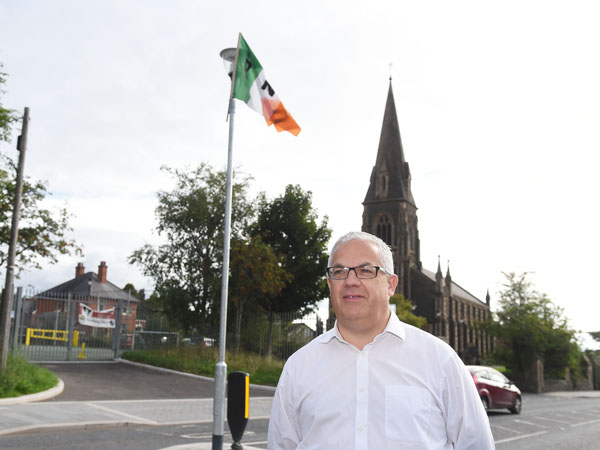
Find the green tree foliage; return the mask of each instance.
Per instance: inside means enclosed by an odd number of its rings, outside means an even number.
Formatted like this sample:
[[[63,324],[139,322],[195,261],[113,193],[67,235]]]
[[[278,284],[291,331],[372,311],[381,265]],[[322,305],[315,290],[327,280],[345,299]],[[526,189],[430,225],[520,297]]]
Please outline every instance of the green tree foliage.
[[[73,240],[67,239],[67,234],[72,230],[68,223],[71,216],[64,207],[55,212],[41,207],[41,203],[48,195],[46,183],[39,181],[33,181],[25,177],[23,184],[18,237],[16,253],[16,275],[28,268],[41,268],[41,260],[52,263],[56,263],[60,255],[75,253],[82,254],[81,248]],[[0,154],[0,268],[5,266],[8,255],[16,186],[16,180],[17,168],[15,162],[7,156]],[[11,133],[11,125],[18,120],[15,111],[3,107],[0,101],[0,141],[8,141]],[[3,63],[0,63],[0,95],[4,93],[3,86],[7,75],[1,71]]]
[[[235,310],[235,331],[234,350],[237,355],[239,351],[241,334],[243,309],[246,303],[259,304],[267,299],[271,299],[279,295],[287,283],[291,281],[292,277],[281,264],[281,258],[276,255],[272,247],[262,242],[260,236],[255,236],[247,240],[238,240],[232,244],[230,264],[231,275],[229,289],[230,300]]]
[[[174,190],[158,192],[157,223],[156,231],[166,243],[156,246],[147,244],[132,253],[128,261],[140,267],[144,275],[154,279],[155,283],[156,302],[160,304],[164,312],[186,330],[195,329],[205,334],[217,326],[220,301],[222,256],[226,186],[226,172],[214,171],[209,165],[203,164],[194,170],[186,171],[162,168],[175,178]],[[231,223],[231,241],[239,240],[253,215],[253,208],[247,197],[249,177],[236,174],[234,178]]]
[[[596,331],[594,332],[589,332],[593,339],[600,342],[600,331]]]
[[[538,293],[527,278],[527,273],[517,274],[511,272],[502,274],[507,278],[500,293],[499,310],[495,314],[495,319],[485,324],[491,335],[498,337],[498,344],[495,358],[515,373],[523,375],[537,357],[543,359],[545,375],[552,378],[563,376],[565,368],[570,367],[575,377],[579,374],[580,353],[576,344],[575,331],[570,329],[562,309],[551,302],[545,294]]]
[[[326,248],[332,232],[327,225],[327,217],[318,225],[317,214],[312,205],[312,193],[302,191],[300,186],[288,185],[284,194],[270,201],[263,196],[259,202],[257,222],[252,226],[252,234],[261,236],[263,242],[271,246],[277,255],[282,258],[282,265],[293,277],[276,297],[262,297],[261,306],[269,315],[269,326],[267,348],[267,355],[270,355],[272,347],[272,328],[275,313],[294,311],[307,312],[320,300],[328,295],[325,273],[328,257]]]
[[[131,296],[132,296],[140,300],[145,300],[146,296],[145,291],[143,288],[139,290],[138,291],[132,283],[128,283],[123,287],[123,291],[130,292]]]
[[[401,294],[394,294],[390,299],[390,303],[396,305],[396,314],[401,321],[408,324],[412,325],[418,328],[421,328],[427,324],[427,319],[424,317],[415,315],[412,311],[413,311],[413,304],[409,301]]]
[[[64,207],[55,212],[41,207],[41,203],[48,195],[46,183],[39,181],[33,181],[25,177],[22,194],[18,237],[16,254],[17,258],[16,270],[17,274],[28,268],[41,268],[41,260],[56,264],[59,256],[74,253],[82,255],[82,249],[72,239],[68,239],[67,235],[72,229],[69,225],[69,220],[71,216]],[[15,163],[8,157],[0,154],[0,266],[5,266],[8,255],[14,203],[16,171]]]
[[[11,125],[19,120],[15,111],[4,107],[0,98],[0,141],[9,141],[10,136],[11,132]],[[6,78],[7,74],[2,71],[3,65],[0,61],[0,96],[5,93],[4,86],[6,82]]]

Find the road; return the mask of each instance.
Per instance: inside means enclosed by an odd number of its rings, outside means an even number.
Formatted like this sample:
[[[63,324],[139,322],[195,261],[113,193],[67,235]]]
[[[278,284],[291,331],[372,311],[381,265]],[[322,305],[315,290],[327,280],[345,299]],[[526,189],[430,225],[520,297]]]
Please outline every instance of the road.
[[[522,415],[515,415],[502,411],[490,411],[489,418],[497,450],[598,450],[600,446],[600,398],[564,398],[547,395],[525,394]],[[157,450],[185,444],[207,443],[211,441],[211,423],[202,423],[171,426],[140,426],[90,430],[64,431],[7,436],[0,438],[0,448],[5,449],[28,449],[42,447],[46,450],[102,449],[106,450],[117,449],[140,450],[144,449]],[[249,421],[242,443],[257,448],[266,449],[266,432],[269,420],[263,419]]]
[[[507,412],[490,412],[490,423],[497,450],[515,450],[519,449],[536,450],[598,450],[600,446],[600,398],[565,398],[547,394],[540,395],[524,394],[523,413],[516,416]]]
[[[593,398],[577,398],[552,394],[524,394],[522,415],[510,414],[507,410],[489,412],[489,419],[497,450],[596,450],[600,449],[600,395]],[[118,363],[101,364],[48,364],[49,368],[57,373],[65,381],[66,389],[64,393],[49,402],[58,405],[76,402],[89,403],[101,400],[111,400],[111,409],[120,409],[114,405],[123,403],[123,411],[129,402],[145,399],[163,399],[156,402],[156,407],[167,399],[180,399],[173,402],[184,402],[191,397],[211,398],[213,390],[211,382]],[[85,450],[99,449],[158,450],[178,446],[212,442],[212,424],[209,419],[203,422],[148,426],[140,424],[102,428],[48,430],[21,434],[0,436],[0,448],[4,449]],[[251,410],[251,419],[244,434],[243,445],[266,450],[266,435],[269,419],[261,418],[253,419]],[[251,396],[264,397],[273,394],[262,389],[251,389]],[[226,425],[226,442],[230,442],[230,436]]]

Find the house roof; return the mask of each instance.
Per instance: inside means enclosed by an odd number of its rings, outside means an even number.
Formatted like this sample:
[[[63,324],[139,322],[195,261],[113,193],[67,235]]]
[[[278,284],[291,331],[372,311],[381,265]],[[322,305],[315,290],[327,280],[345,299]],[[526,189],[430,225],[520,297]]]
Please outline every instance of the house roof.
[[[65,298],[69,293],[76,297],[89,297],[119,300],[129,300],[135,302],[140,302],[140,300],[109,281],[101,282],[97,274],[93,272],[87,272],[68,281],[40,293],[34,297],[49,297],[54,298],[56,297]]]
[[[471,302],[475,303],[479,305],[486,305],[486,303],[480,300],[469,292],[453,281],[451,282],[452,288],[452,294],[465,300]],[[428,278],[435,283],[436,279],[435,273],[424,268],[420,269],[424,275]]]

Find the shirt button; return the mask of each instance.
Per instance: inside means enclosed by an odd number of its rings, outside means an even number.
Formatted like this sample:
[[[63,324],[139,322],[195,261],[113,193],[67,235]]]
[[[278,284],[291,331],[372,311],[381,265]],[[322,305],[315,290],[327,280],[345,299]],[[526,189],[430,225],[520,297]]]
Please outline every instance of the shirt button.
[[[365,392],[365,387],[360,387],[359,391],[361,392]]]
[[[363,351],[361,351],[360,354],[362,357],[366,356],[366,353]]]
[[[359,427],[359,431],[363,432],[365,430],[365,426],[361,425]]]

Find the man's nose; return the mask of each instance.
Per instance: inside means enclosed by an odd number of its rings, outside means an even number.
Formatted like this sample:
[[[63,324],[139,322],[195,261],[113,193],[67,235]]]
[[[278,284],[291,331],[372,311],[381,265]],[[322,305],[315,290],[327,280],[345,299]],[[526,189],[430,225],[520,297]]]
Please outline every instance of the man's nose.
[[[348,276],[345,280],[345,284],[350,285],[355,285],[360,283],[360,281],[357,276],[356,271],[356,269],[353,269],[349,271]]]

